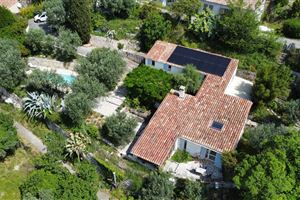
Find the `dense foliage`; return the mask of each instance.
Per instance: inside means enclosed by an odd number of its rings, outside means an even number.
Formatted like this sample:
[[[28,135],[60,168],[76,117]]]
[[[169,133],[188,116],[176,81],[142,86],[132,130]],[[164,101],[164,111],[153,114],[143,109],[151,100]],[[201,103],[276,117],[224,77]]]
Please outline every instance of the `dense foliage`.
[[[208,8],[195,15],[195,19],[189,24],[189,29],[193,31],[197,37],[198,39],[203,40],[211,37],[216,33],[213,33],[217,30],[215,30],[217,21],[217,18],[213,12],[213,11]]]
[[[66,15],[67,13],[66,21],[67,27],[68,27],[75,32],[77,32],[83,44],[88,43],[90,39],[91,27],[91,9],[87,0],[65,0],[65,5]]]
[[[0,29],[10,25],[15,22],[15,20],[14,16],[9,10],[2,6],[0,6]]]
[[[63,0],[46,0],[43,4],[44,9],[47,13],[47,25],[48,23],[50,27],[56,30],[57,30],[62,26],[66,23],[65,22],[66,12],[65,12]]]
[[[139,37],[141,49],[144,51],[148,51],[152,46],[155,42],[157,40],[162,40],[170,30],[171,29],[171,25],[170,21],[164,19],[164,18],[161,14],[157,12],[152,12],[154,13],[150,13],[144,21],[140,29]]]
[[[173,155],[171,158],[173,161],[180,163],[182,163],[190,161],[193,159],[190,154],[186,151],[182,150],[177,150]]]
[[[284,103],[282,110],[282,118],[283,122],[287,125],[293,125],[299,121],[300,119],[300,99],[296,99],[298,100],[291,100]]]
[[[93,100],[94,99],[97,97],[103,96],[106,94],[106,90],[107,90],[105,85],[101,83],[99,83],[99,81],[93,77],[83,76],[85,75],[81,76],[80,76],[74,80],[71,87],[73,92],[78,93],[84,93],[88,98],[89,99]]]
[[[75,57],[76,53],[76,49],[80,44],[81,46],[81,41],[77,33],[74,33],[69,30],[62,28],[60,28],[58,33],[58,37],[55,37],[51,35],[46,35],[44,31],[41,29],[33,29],[29,31],[26,35],[25,43],[28,48],[29,48],[32,54],[42,54],[47,56],[51,56],[58,59],[62,61],[69,61],[73,59]]]
[[[200,1],[196,0],[178,0],[174,2],[173,2],[171,6],[171,11],[175,14],[180,17],[185,15],[189,17],[189,21],[192,15],[193,16],[198,13],[200,9],[202,4]]]
[[[117,51],[108,49],[109,48],[104,48],[100,49],[94,49],[91,53],[87,55],[86,59],[81,59],[80,63],[76,68],[76,69],[80,75],[83,75],[87,77],[92,78],[100,83],[103,83],[109,90],[113,90],[115,87],[125,69],[126,64],[125,63]]]
[[[270,65],[266,64],[266,65],[260,67],[260,69],[258,70],[253,89],[253,97],[255,102],[269,103],[270,102],[276,98],[280,98],[284,99],[289,96],[291,80],[292,80],[291,74],[291,70],[287,67],[283,65]]]
[[[43,71],[36,69],[29,75],[27,81],[26,80],[26,85],[29,90],[34,90],[47,92],[48,94],[52,95],[60,89],[67,87],[67,84],[63,77],[59,75],[53,71]]]
[[[14,42],[9,40],[1,39],[0,40],[0,87],[4,87],[6,89],[11,90],[15,88],[24,79],[25,75],[25,64],[22,58],[21,57],[21,53],[18,48],[17,43]]]
[[[0,112],[0,160],[2,160],[8,155],[14,152],[17,147],[19,143],[19,139],[18,139],[16,130],[14,127],[13,120],[8,116]]]
[[[107,16],[112,17],[116,16],[124,18],[128,17],[129,15],[130,10],[134,8],[136,4],[136,1],[134,0],[99,0],[96,2],[96,6],[99,5],[97,8],[100,9],[101,12],[106,14]]]
[[[295,38],[296,38],[300,39],[300,19],[294,18],[296,19],[290,19],[284,22],[283,25],[283,32],[286,37]]]
[[[299,156],[300,152],[297,144],[300,142],[300,132],[290,131],[290,133],[284,135],[280,134],[263,141],[263,149],[260,153],[252,155],[246,155],[244,159],[237,165],[235,172],[234,182],[241,191],[243,195],[244,199],[298,199],[300,196],[298,191],[299,187]]]
[[[131,99],[138,99],[139,103],[149,109],[154,107],[155,103],[161,102],[166,95],[172,88],[172,82],[173,76],[165,71],[159,70],[143,65],[141,65],[133,70],[132,72],[128,74],[124,82],[124,84],[128,91],[128,97]]]
[[[196,200],[200,200],[204,199],[203,196],[203,188],[204,190],[203,184],[199,181],[192,181],[188,180],[178,179],[176,184],[175,193],[175,194],[178,198],[175,199],[183,199]]]
[[[174,79],[174,83],[173,85],[177,88],[178,88],[182,85],[186,87],[186,92],[190,94],[196,94],[196,93],[199,89],[204,77],[203,75],[198,72],[195,66],[189,64],[181,71],[183,72],[179,74],[175,74]]]
[[[20,188],[23,199],[56,199],[60,200],[77,199],[96,199],[96,194],[98,189],[97,184],[99,179],[96,170],[89,164],[85,164],[77,168],[78,174],[74,175],[65,169],[53,163],[51,165],[49,162],[50,166],[39,169],[33,172],[28,178],[21,186]]]
[[[141,189],[140,198],[146,200],[159,200],[163,199],[165,200],[169,200],[173,199],[174,192],[174,188],[173,184],[169,180],[167,175],[163,173],[153,172],[151,172],[149,176],[145,180],[143,184],[143,188]]]
[[[65,101],[65,108],[64,112],[69,118],[73,124],[81,124],[84,120],[87,115],[91,112],[91,109],[93,105],[92,101],[88,99],[88,97],[83,93],[72,93],[68,95],[67,94]]]
[[[102,128],[102,132],[103,136],[109,140],[115,145],[117,146],[127,144],[132,138],[134,134],[134,129],[136,128],[137,124],[136,120],[133,118],[126,115],[126,113],[122,112],[117,112],[117,113],[107,118],[105,123]]]

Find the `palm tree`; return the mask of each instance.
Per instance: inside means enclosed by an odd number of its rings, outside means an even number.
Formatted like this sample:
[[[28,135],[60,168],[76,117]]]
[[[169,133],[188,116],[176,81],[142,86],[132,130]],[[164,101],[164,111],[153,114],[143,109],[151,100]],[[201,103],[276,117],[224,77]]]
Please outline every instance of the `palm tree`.
[[[87,144],[91,143],[90,142],[89,138],[85,137],[85,135],[81,133],[77,132],[76,133],[72,133],[68,134],[71,136],[66,140],[65,150],[66,148],[66,157],[73,158],[75,154],[79,160],[83,157],[85,156],[85,151]]]
[[[47,116],[48,115],[52,113],[54,106],[55,101],[55,97],[54,96],[50,97],[49,95],[45,94],[39,94],[36,92],[31,92],[33,93],[28,93],[28,97],[23,98],[23,109],[29,116],[31,118],[35,117],[40,119],[43,118],[45,119]]]

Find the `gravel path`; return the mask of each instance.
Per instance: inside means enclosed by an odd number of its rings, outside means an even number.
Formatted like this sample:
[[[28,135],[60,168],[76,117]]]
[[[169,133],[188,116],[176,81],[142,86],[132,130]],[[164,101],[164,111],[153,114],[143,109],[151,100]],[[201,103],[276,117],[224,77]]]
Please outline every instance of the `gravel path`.
[[[47,148],[42,142],[39,138],[30,131],[24,127],[24,126],[17,122],[14,123],[14,124],[17,130],[18,135],[23,138],[31,144],[37,150],[41,153],[44,154],[47,152]]]

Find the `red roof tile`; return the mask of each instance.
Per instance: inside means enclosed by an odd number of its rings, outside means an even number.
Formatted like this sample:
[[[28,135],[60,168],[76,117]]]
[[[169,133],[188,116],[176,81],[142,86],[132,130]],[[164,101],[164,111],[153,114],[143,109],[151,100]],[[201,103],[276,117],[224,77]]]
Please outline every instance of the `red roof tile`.
[[[17,3],[19,2],[16,0],[0,0],[0,6],[3,6],[7,8],[10,8]]]
[[[203,83],[196,96],[188,95],[184,98],[180,98],[173,94],[168,94],[163,101],[142,134],[137,141],[131,151],[131,153],[143,159],[158,165],[162,165],[169,156],[174,147],[177,138],[181,137],[197,143],[220,153],[225,151],[234,150],[240,138],[252,104],[250,101],[236,97],[224,94],[225,89],[234,75],[238,65],[238,60],[232,59],[226,71],[222,77],[210,74],[207,75]],[[210,127],[213,121],[217,121],[223,123],[224,125],[221,131],[215,130]],[[150,56],[154,55],[154,50],[157,49],[157,42],[150,51]],[[162,49],[163,42],[159,42],[158,49]],[[159,53],[164,55],[164,52]],[[164,58],[166,61],[168,58]]]

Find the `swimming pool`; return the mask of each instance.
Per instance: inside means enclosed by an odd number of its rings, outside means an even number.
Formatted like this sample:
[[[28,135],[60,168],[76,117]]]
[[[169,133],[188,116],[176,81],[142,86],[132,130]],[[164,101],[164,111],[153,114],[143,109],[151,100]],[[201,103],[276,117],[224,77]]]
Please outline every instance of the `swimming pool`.
[[[73,84],[72,83],[76,78],[76,77],[72,75],[60,74],[60,76],[62,76],[65,81],[69,84]]]

